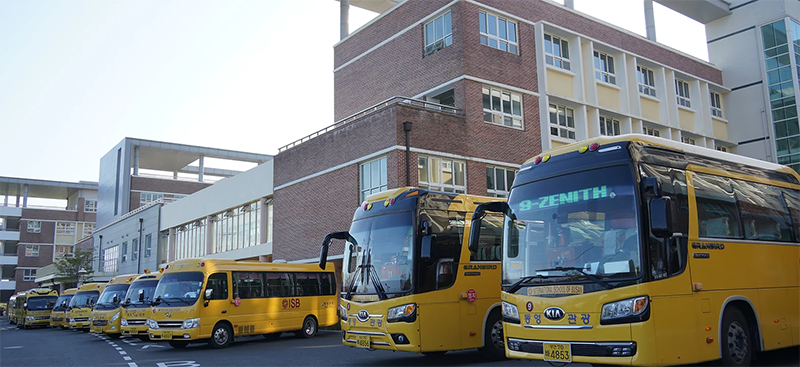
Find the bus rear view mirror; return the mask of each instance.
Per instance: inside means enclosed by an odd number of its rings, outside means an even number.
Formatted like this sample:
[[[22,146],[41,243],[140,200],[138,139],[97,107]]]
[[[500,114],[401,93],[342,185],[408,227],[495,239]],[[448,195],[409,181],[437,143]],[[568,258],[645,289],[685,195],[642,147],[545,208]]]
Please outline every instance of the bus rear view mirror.
[[[119,296],[115,294],[116,295],[113,295],[112,299],[112,303],[115,304],[119,303],[120,299],[119,301]]]
[[[420,253],[420,258],[425,261],[430,261],[433,257],[433,250],[436,245],[436,237],[435,233],[430,235],[427,235],[422,238]]]
[[[479,242],[481,227],[481,222],[487,212],[494,212],[504,214],[511,217],[511,211],[507,202],[503,201],[492,202],[482,203],[477,206],[474,211],[471,223],[469,246],[470,252],[477,252],[479,246]]]
[[[213,289],[206,289],[204,295],[204,300],[211,300],[212,298],[213,293]]]
[[[668,238],[672,237],[673,233],[671,218],[672,218],[671,205],[670,201],[668,197],[662,197],[658,198],[652,198],[649,202],[649,212],[651,233],[659,238]]]
[[[142,289],[141,288],[138,292],[138,299],[140,303],[143,303],[144,301],[144,290]]]
[[[350,242],[355,245],[357,245],[356,241],[346,230],[341,232],[335,232],[327,234],[324,239],[320,250],[320,254],[319,267],[323,270],[325,270],[327,261],[328,253],[329,246],[332,239],[336,239],[345,240]]]

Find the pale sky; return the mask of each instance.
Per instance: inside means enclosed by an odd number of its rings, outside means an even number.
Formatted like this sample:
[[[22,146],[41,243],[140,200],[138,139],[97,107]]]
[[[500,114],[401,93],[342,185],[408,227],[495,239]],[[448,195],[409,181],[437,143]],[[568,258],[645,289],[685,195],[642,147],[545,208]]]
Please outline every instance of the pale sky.
[[[339,2],[332,0],[214,0],[59,0],[45,1],[0,0],[0,175],[63,181],[97,181],[100,158],[125,136],[129,137],[277,155],[278,148],[333,123],[333,46],[339,39]],[[655,15],[659,42],[707,61],[704,27],[655,3]],[[645,32],[642,0],[575,0],[576,9],[641,35]],[[377,15],[351,6],[351,32]]]

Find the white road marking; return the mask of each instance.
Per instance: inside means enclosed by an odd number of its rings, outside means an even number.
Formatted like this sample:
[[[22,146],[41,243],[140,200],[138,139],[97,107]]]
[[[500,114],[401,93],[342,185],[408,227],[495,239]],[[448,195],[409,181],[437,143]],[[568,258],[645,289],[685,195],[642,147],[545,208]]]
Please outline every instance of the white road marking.
[[[116,350],[121,351],[124,349],[120,347],[115,347]]]
[[[123,357],[125,361],[130,361],[133,359],[129,356],[124,356],[126,357]]]
[[[135,363],[131,362],[132,363],[128,363],[129,367],[137,367],[139,366]]]
[[[12,346],[8,347],[4,347],[3,349],[20,349],[24,347],[22,346]]]
[[[119,354],[122,355],[126,355],[128,354],[124,351],[119,351]]]

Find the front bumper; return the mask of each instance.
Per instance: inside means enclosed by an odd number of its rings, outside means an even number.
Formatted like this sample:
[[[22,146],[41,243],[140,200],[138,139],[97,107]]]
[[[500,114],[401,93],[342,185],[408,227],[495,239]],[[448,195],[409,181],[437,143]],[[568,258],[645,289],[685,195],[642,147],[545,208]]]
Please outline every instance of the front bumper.
[[[421,352],[420,348],[419,329],[418,321],[412,322],[382,323],[381,327],[366,327],[359,325],[362,322],[357,322],[357,326],[348,325],[346,320],[341,322],[342,330],[341,334],[343,345],[353,347],[369,349],[376,349],[398,351],[405,351],[417,353]],[[368,345],[357,343],[360,338],[365,341],[368,338]]]
[[[46,326],[50,325],[50,317],[49,315],[47,316],[34,316],[34,320],[30,320],[26,316],[25,323],[28,326]]]
[[[120,329],[122,335],[143,335],[148,336],[148,325],[144,324],[144,320],[142,320],[142,324],[138,324],[131,325],[132,320],[128,320],[129,326],[121,326],[121,331]]]
[[[200,339],[200,332],[199,328],[186,329],[174,328],[161,328],[157,329],[148,329],[147,332],[150,340],[156,341],[165,340],[163,341],[174,340],[195,340]]]
[[[95,321],[93,321],[89,331],[93,333],[106,334],[120,334],[121,330],[118,322],[110,324],[106,324],[98,323]],[[101,320],[104,321],[106,320]]]
[[[91,321],[90,323],[88,316],[87,318],[80,318],[76,319],[79,321],[72,320],[74,321],[68,323],[70,329],[89,329],[91,325]]]

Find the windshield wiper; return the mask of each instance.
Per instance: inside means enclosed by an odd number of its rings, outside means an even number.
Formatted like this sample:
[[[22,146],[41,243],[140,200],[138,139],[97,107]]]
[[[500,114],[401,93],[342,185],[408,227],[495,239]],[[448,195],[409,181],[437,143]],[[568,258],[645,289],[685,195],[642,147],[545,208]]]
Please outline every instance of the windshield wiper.
[[[159,296],[153,302],[153,306],[157,306],[162,302],[163,302],[169,306],[171,306],[169,302],[168,302],[163,298]]]
[[[518,281],[510,286],[506,291],[506,292],[510,293],[514,293],[521,288],[523,283],[526,283],[536,278],[541,278],[543,279],[548,277],[540,274],[536,274],[536,275],[527,276],[523,277]]]
[[[578,271],[589,279],[601,285],[607,289],[615,288],[613,286],[594,275],[585,271],[583,268],[575,267],[569,267],[557,266],[554,268],[548,269],[544,269],[536,270],[536,272],[545,271],[563,271],[565,272],[571,270]]]

